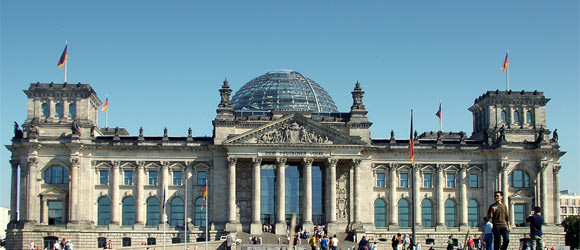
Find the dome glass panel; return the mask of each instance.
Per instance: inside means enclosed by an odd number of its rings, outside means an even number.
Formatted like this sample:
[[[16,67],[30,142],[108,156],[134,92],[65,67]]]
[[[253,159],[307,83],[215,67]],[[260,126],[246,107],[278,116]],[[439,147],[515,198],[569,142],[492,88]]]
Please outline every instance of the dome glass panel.
[[[269,72],[250,81],[240,88],[235,94],[231,100],[235,110],[277,110],[306,111],[330,113],[336,113],[338,110],[333,100],[321,86],[312,80],[295,71],[289,70],[279,70]]]

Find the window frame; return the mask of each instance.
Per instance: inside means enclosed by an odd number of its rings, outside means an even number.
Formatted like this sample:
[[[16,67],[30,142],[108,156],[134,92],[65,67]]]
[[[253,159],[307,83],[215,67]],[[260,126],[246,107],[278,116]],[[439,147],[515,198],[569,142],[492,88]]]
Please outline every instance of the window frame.
[[[382,188],[386,187],[386,174],[384,173],[376,173],[376,187]],[[379,177],[382,176],[382,178]]]
[[[423,187],[426,188],[432,188],[433,186],[433,173],[429,172],[427,173],[423,173]],[[428,180],[429,181],[429,185],[426,185],[427,182],[427,178],[424,177],[427,175],[431,177]]]
[[[374,218],[375,227],[380,228],[386,228],[388,224],[387,221],[387,204],[385,199],[381,198],[376,198],[373,204]],[[377,202],[382,202],[381,204],[377,204]],[[384,205],[381,207],[376,205]],[[382,213],[381,211],[380,209],[382,209]]]
[[[204,186],[206,185],[207,177],[207,171],[205,170],[201,170],[196,172],[196,185],[199,186]],[[204,177],[200,178],[202,174],[203,176]]]
[[[110,172],[109,174],[109,169],[99,169],[99,185],[109,185],[109,178]],[[106,175],[103,175],[104,172],[106,172]],[[103,183],[103,180],[105,180],[105,183]]]
[[[155,186],[159,185],[159,171],[156,169],[152,169],[147,171],[148,181],[148,185]],[[155,173],[155,178],[152,178],[151,174],[154,173]]]
[[[401,172],[403,173],[399,173],[399,187],[404,188],[408,188],[409,186],[409,173],[407,172]],[[402,177],[405,176],[405,178]]]
[[[446,173],[445,177],[446,179],[446,187],[449,188],[455,188],[457,187],[456,182],[457,177],[456,173]],[[449,178],[452,174],[453,178],[451,179]]]
[[[479,173],[471,172],[469,172],[468,175],[468,180],[469,182],[468,187],[471,188],[480,188],[479,181]],[[475,180],[472,179],[472,176],[475,176]],[[476,185],[471,185],[474,184]]]
[[[176,170],[172,171],[172,185],[175,186],[182,186],[183,184],[183,171],[181,170]],[[177,173],[179,173],[179,177],[176,176]]]
[[[134,176],[134,171],[131,169],[124,169],[123,172],[123,185],[130,186],[134,185],[134,180],[133,182]],[[130,173],[130,178],[128,178],[128,173]],[[129,180],[129,185],[128,183]]]
[[[445,222],[445,226],[448,227],[457,227],[457,203],[452,199],[447,199],[444,203],[444,209],[445,213],[444,214]],[[448,206],[448,204],[453,204],[453,207]],[[453,209],[452,212],[454,213],[450,213],[451,210],[448,209]],[[452,221],[453,225],[450,225]]]
[[[427,198],[422,200],[421,203],[421,226],[424,227],[428,228],[432,228],[435,226],[434,209],[434,202]],[[429,215],[430,217],[430,222],[429,220],[430,225],[427,225],[426,222],[426,215]],[[429,208],[431,213],[427,214],[424,212],[427,211],[426,208]],[[427,202],[431,205],[428,207],[424,206],[426,201]]]

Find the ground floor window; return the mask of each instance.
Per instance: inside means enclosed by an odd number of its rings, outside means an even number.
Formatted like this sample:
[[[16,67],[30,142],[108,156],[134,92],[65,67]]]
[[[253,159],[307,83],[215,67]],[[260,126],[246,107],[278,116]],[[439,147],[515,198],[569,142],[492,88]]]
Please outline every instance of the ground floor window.
[[[43,242],[43,244],[44,248],[49,249],[53,249],[54,245],[57,244],[58,244],[58,239],[59,238],[50,236],[48,237],[44,237]]]
[[[127,237],[123,237],[125,238],[122,238],[122,246],[124,247],[128,246],[131,246],[131,238]]]
[[[147,238],[147,245],[156,245],[156,238]]]
[[[525,212],[527,204],[515,204],[514,207],[514,224],[517,226],[525,226],[525,222],[526,214]]]
[[[105,248],[106,246],[107,241],[106,237],[98,237],[97,240],[97,248]]]

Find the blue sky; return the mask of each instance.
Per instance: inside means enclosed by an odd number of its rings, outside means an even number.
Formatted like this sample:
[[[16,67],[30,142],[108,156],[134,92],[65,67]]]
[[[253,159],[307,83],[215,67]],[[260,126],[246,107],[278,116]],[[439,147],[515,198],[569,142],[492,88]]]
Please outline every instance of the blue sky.
[[[507,48],[510,52],[510,86],[512,90],[542,91],[551,100],[548,104],[548,127],[559,131],[561,149],[568,152],[562,159],[561,188],[580,193],[579,144],[580,140],[579,37],[579,1],[251,1],[0,1],[0,142],[4,145],[11,143],[13,121],[24,122],[26,115],[26,96],[22,91],[32,82],[62,82],[64,73],[56,65],[67,39],[69,44],[68,83],[90,83],[102,101],[109,94],[109,127],[125,127],[134,135],[142,125],[146,135],[161,135],[166,126],[170,136],[186,136],[188,127],[192,128],[195,136],[212,135],[211,125],[219,99],[218,89],[226,76],[234,92],[250,80],[273,69],[293,69],[316,81],[328,91],[341,111],[348,111],[352,103],[351,92],[357,79],[366,93],[364,100],[372,123],[372,138],[386,138],[392,129],[398,138],[407,137],[410,108],[415,110],[415,126],[418,131],[438,130],[437,110],[440,99],[443,103],[443,130],[472,132],[472,117],[468,110],[474,99],[489,90],[505,89],[505,74],[499,71]],[[10,190],[10,153],[3,147],[0,151],[0,190]],[[9,206],[9,192],[1,192],[0,206]],[[104,126],[104,115],[100,115],[100,125]]]

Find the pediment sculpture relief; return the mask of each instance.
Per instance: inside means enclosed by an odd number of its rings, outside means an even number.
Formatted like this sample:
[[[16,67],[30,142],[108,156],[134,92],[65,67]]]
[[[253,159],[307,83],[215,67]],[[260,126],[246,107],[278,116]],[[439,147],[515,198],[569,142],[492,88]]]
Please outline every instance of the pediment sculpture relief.
[[[308,130],[303,126],[295,122],[291,124],[285,124],[278,128],[273,131],[268,132],[261,135],[257,137],[256,141],[259,143],[310,143],[329,144],[333,144],[326,135],[318,135]]]

